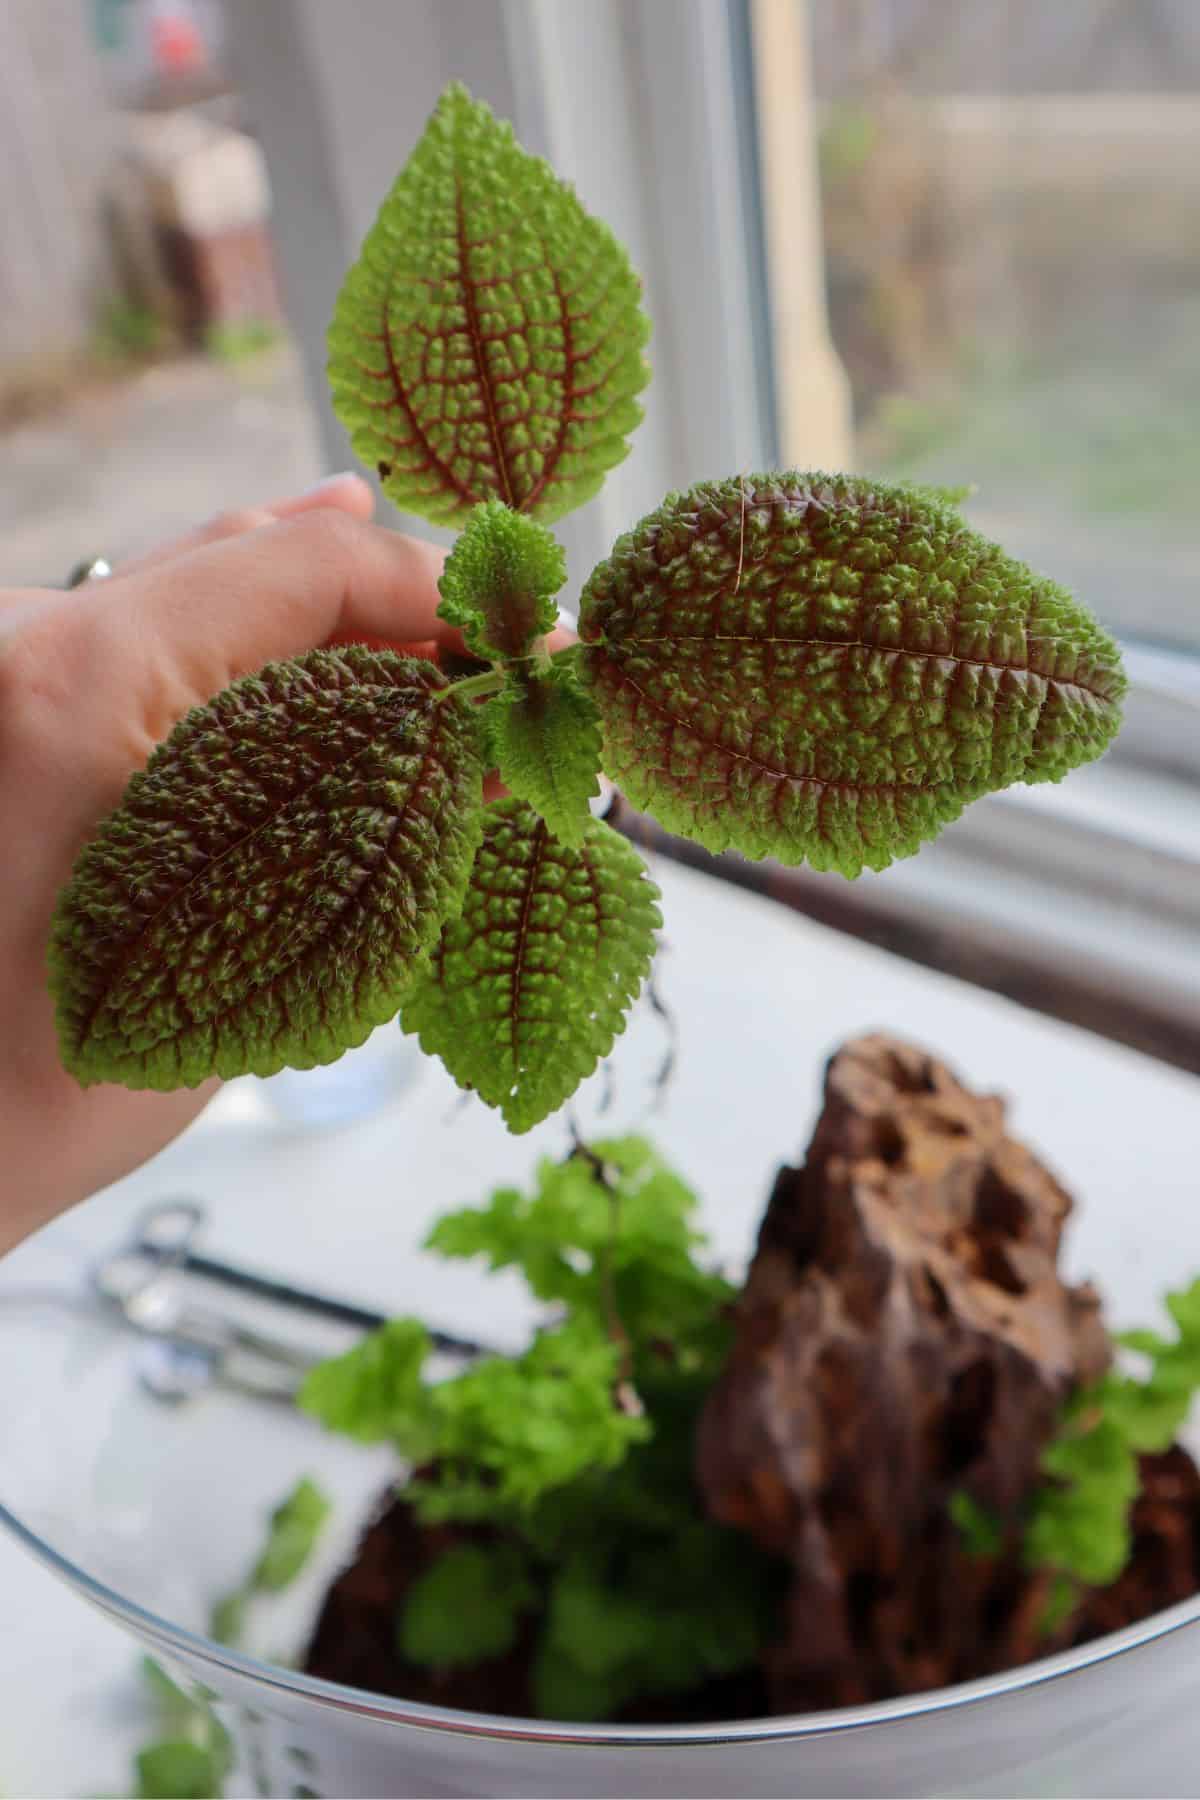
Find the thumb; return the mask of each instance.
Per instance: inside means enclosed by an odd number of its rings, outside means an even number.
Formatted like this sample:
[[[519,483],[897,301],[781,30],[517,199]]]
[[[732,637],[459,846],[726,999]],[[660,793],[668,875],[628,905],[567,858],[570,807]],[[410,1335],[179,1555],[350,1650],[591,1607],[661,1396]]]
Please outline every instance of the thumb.
[[[437,585],[445,554],[433,545],[374,526],[333,509],[320,509],[275,522],[196,550],[174,561],[104,583],[87,596],[98,617],[123,637],[126,656],[130,644],[138,646],[145,720],[154,735],[162,735],[189,706],[208,699],[238,677],[255,671],[268,661],[291,657],[335,639],[374,641],[407,646],[434,641],[449,648],[462,648],[461,636],[437,618]]]

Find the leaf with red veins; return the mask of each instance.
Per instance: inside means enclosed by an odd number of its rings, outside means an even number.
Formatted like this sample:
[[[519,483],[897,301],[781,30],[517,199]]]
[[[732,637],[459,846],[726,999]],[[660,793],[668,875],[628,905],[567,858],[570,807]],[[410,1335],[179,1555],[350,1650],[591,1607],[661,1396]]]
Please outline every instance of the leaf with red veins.
[[[459,905],[480,836],[482,771],[477,720],[470,705],[446,694],[447,681],[432,664],[352,647],[313,652],[241,680],[184,718],[129,784],[121,803],[82,852],[58,905],[49,952],[63,1062],[81,1082],[112,1081],[136,1088],[190,1088],[211,1075],[265,1074],[331,1062],[397,1013],[402,995]]]
[[[913,853],[975,798],[1015,782],[1055,781],[1105,750],[1118,730],[1125,681],[1116,644],[1073,597],[969,529],[951,504],[935,494],[854,477],[794,472],[707,483],[668,499],[619,542],[586,583],[580,606],[581,670],[602,715],[605,771],[665,825],[708,847],[855,875]]]
[[[589,499],[628,450],[626,438],[642,417],[636,397],[649,379],[643,349],[650,329],[640,306],[640,284],[616,238],[582,208],[572,189],[516,143],[511,127],[456,84],[447,88],[412,155],[388,195],[340,292],[329,334],[329,368],[335,408],[363,462],[379,471],[389,498],[400,508],[441,524],[460,524],[476,504],[490,498],[549,522]]]
[[[428,1053],[440,1056],[455,1080],[501,1111],[512,1132],[525,1132],[559,1107],[610,1050],[649,968],[659,927],[658,894],[640,858],[627,842],[603,822],[591,820],[577,849],[557,841],[533,808],[512,797],[486,809],[483,838],[460,914],[447,926],[427,969],[405,997],[401,1022]]]

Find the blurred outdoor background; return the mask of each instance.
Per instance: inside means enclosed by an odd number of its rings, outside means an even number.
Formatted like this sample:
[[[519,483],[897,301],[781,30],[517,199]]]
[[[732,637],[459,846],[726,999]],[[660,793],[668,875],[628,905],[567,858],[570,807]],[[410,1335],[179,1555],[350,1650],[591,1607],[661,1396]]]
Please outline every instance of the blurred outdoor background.
[[[766,270],[795,253],[813,264],[851,411],[841,459],[867,472],[977,485],[973,519],[1031,561],[1075,586],[1114,626],[1148,639],[1200,647],[1195,590],[1200,419],[1200,6],[1187,0],[824,0],[769,0],[751,19],[795,13],[807,40],[811,66],[786,66],[759,102],[788,108],[816,143],[820,230],[787,243],[792,171],[778,154],[759,163],[764,212],[785,224],[766,240]],[[0,540],[4,581],[56,582],[80,554],[126,554],[213,511],[311,480],[320,470],[318,442],[276,272],[267,166],[257,139],[257,96],[238,92],[231,53],[232,0],[4,0],[0,8]],[[812,346],[803,332],[774,346],[773,377],[780,414],[804,412]],[[396,118],[397,163],[421,120]],[[394,6],[400,54],[406,4]]]

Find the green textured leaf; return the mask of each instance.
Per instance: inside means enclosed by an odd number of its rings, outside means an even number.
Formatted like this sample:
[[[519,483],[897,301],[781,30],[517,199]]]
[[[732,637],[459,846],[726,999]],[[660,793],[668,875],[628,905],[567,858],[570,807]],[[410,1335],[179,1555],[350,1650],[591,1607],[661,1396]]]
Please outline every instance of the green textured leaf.
[[[897,486],[917,496],[957,510],[979,490],[976,483],[942,485],[912,482],[900,482]]]
[[[1013,783],[1053,780],[1103,752],[1117,731],[1124,680],[1115,643],[1065,590],[1033,573],[967,528],[955,510],[934,498],[860,478],[789,472],[704,484],[668,499],[619,543],[588,580],[581,601],[582,667],[603,718],[606,771],[665,824],[708,847],[856,874],[914,852],[978,796]]]
[[[400,1318],[386,1322],[344,1355],[323,1362],[307,1374],[298,1396],[298,1405],[330,1429],[368,1443],[418,1435],[426,1415],[426,1399],[421,1374],[432,1345],[426,1328],[414,1319]]]
[[[571,664],[555,662],[547,670],[531,672],[511,682],[489,705],[487,711],[488,746],[502,779],[514,796],[534,807],[557,842],[576,850],[581,849],[591,821],[589,800],[599,792],[598,772],[601,754],[600,721],[595,705]]]
[[[312,1554],[321,1531],[331,1511],[331,1502],[312,1479],[305,1476],[272,1513],[266,1543],[250,1577],[253,1586],[261,1591],[277,1592],[287,1587],[300,1573]]]
[[[481,765],[473,710],[462,700],[436,698],[446,682],[431,664],[349,647],[268,666],[187,715],[127,788],[120,805],[81,854],[57,908],[50,954],[62,1059],[83,1085],[100,1080],[161,1089],[196,1085],[209,1075],[264,1074],[330,1062],[395,1014],[412,976],[459,905],[481,831]]]
[[[444,1667],[475,1663],[504,1654],[516,1640],[521,1615],[531,1607],[538,1596],[525,1559],[512,1545],[465,1545],[446,1551],[412,1584],[402,1611],[398,1634],[400,1652],[412,1662]]]
[[[401,1023],[429,1053],[441,1056],[453,1078],[499,1109],[513,1132],[524,1132],[556,1109],[609,1051],[649,967],[660,919],[656,891],[635,851],[606,824],[592,820],[577,851],[558,843],[533,809],[511,798],[487,808],[483,838],[460,915],[448,925],[429,965],[405,997]]]
[[[565,552],[546,527],[494,500],[476,508],[446,561],[439,583],[441,619],[462,630],[468,649],[477,656],[498,660],[521,658],[527,654],[536,639],[552,630],[558,614],[554,597],[566,580]]]
[[[389,497],[400,507],[441,523],[461,523],[475,503],[491,498],[551,521],[589,498],[627,451],[626,437],[642,417],[636,398],[649,377],[642,349],[648,335],[637,279],[613,234],[586,213],[570,188],[515,142],[511,128],[457,84],[446,89],[417,147],[389,193],[339,296],[329,334],[329,370],[336,409],[359,455],[380,473]]]

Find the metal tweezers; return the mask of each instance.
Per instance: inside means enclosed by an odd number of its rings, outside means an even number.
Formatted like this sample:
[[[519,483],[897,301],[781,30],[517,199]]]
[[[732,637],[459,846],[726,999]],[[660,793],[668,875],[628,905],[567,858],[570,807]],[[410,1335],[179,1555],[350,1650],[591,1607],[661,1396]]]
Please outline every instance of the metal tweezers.
[[[262,1399],[293,1401],[307,1372],[325,1356],[299,1342],[256,1329],[238,1320],[231,1310],[196,1302],[189,1293],[196,1280],[228,1295],[238,1294],[367,1333],[383,1325],[386,1315],[203,1255],[194,1246],[208,1216],[202,1203],[188,1196],[157,1202],[139,1217],[127,1242],[95,1263],[90,1272],[92,1288],[99,1299],[145,1339],[138,1365],[142,1384],[159,1399],[180,1403],[216,1383]],[[429,1331],[433,1350],[460,1360],[481,1354],[478,1343],[443,1331]]]

